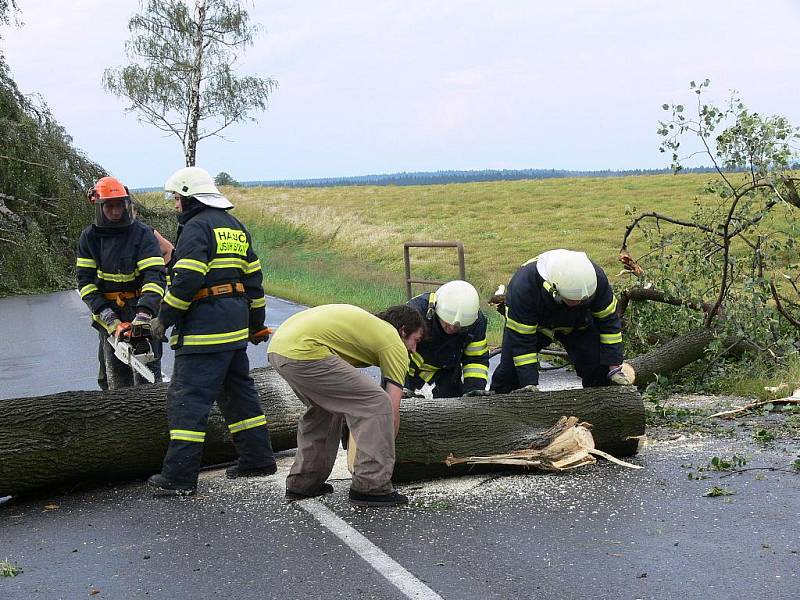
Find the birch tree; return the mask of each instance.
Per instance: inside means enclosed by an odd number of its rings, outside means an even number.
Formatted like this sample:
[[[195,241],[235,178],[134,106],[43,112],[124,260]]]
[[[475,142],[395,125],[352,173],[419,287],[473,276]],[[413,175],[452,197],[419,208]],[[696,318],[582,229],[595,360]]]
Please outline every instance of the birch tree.
[[[252,44],[259,27],[250,23],[248,12],[235,0],[195,0],[193,8],[182,0],[141,0],[141,11],[129,20],[128,27],[132,36],[126,44],[126,53],[131,62],[127,67],[106,69],[102,83],[107,91],[130,102],[126,110],[137,112],[139,119],[179,139],[183,148],[186,166],[195,166],[198,141],[217,135],[229,126],[238,122],[255,120],[254,112],[266,110],[269,97],[279,85],[273,79],[254,76],[238,76],[235,72],[237,56]]]

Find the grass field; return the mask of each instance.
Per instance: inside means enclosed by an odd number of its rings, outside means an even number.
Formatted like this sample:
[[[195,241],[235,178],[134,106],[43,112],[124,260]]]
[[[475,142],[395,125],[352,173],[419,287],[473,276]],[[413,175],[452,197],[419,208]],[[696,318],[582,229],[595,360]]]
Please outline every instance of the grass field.
[[[617,256],[626,226],[635,214],[653,210],[676,217],[688,217],[696,202],[716,202],[702,192],[711,175],[687,174],[606,178],[573,178],[443,185],[310,188],[224,188],[236,207],[234,213],[250,227],[264,270],[267,293],[311,305],[335,302],[352,303],[374,311],[405,301],[403,246],[404,241],[457,240],[465,244],[467,279],[477,287],[482,298],[488,298],[498,284],[506,282],[520,264],[543,251],[559,247],[582,250],[605,269],[612,283],[619,287],[623,277]],[[422,250],[412,250],[413,277],[448,280],[459,274],[454,249]],[[500,343],[501,321],[494,311],[488,310],[490,343]],[[764,380],[760,376],[734,385],[756,391]],[[146,204],[167,204],[159,194],[148,194]],[[635,234],[631,239],[633,254],[638,253]],[[417,286],[414,293],[427,289]]]
[[[268,230],[266,248],[294,249],[303,247],[354,261],[353,268],[338,274],[352,276],[369,267],[375,275],[394,276],[402,288],[403,271],[402,244],[406,241],[437,240],[460,240],[465,246],[468,279],[486,296],[500,283],[505,283],[520,264],[543,251],[558,247],[584,250],[613,276],[620,269],[616,258],[625,227],[631,220],[626,211],[654,210],[686,217],[709,176],[705,175],[618,177],[614,178],[578,178],[402,187],[278,188],[226,188],[236,207],[236,212],[251,228]],[[447,279],[457,276],[455,250],[412,250],[414,276]],[[276,267],[286,258],[285,254],[268,260]],[[286,235],[276,235],[276,230],[284,230]]]

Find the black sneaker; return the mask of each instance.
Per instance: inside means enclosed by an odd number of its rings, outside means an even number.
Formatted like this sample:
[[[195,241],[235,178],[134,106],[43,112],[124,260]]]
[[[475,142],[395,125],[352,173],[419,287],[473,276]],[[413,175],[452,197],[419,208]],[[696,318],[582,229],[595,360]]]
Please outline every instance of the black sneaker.
[[[333,493],[334,489],[332,485],[328,483],[323,483],[315,493],[307,494],[286,490],[285,495],[287,502],[292,502],[320,496]]]
[[[147,484],[153,492],[154,496],[184,496],[193,495],[196,491],[196,484],[184,484],[171,481],[160,474],[156,474],[147,479]]]
[[[377,495],[367,494],[355,491],[351,488],[349,491],[349,499],[351,504],[358,506],[384,506],[389,507],[407,504],[409,501],[408,497],[396,491],[390,493]]]
[[[226,469],[226,477],[232,479],[244,477],[250,477],[267,476],[275,474],[277,470],[277,465],[273,463],[264,467],[244,469],[240,468],[237,464]]]

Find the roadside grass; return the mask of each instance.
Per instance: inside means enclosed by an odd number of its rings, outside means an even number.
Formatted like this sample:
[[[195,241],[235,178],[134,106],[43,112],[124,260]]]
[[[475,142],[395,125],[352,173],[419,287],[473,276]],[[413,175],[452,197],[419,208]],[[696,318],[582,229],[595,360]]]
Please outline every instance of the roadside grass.
[[[792,356],[784,367],[770,369],[756,367],[738,376],[722,380],[714,387],[713,391],[738,396],[756,398],[760,400],[771,400],[790,396],[796,389],[800,388],[800,357]]]

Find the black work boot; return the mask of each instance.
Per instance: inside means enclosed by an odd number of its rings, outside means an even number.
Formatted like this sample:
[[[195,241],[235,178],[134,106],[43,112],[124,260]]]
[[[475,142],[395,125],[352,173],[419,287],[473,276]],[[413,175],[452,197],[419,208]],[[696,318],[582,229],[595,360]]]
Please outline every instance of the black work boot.
[[[385,494],[374,495],[361,493],[351,488],[349,491],[349,499],[351,504],[358,506],[383,507],[389,507],[407,504],[409,501],[408,497],[395,491]]]
[[[160,474],[156,474],[147,479],[147,484],[151,489],[155,496],[184,496],[193,495],[196,491],[196,484],[189,484],[179,483],[169,480]]]
[[[334,489],[332,485],[328,483],[323,483],[316,492],[308,494],[292,491],[288,489],[286,490],[285,495],[287,502],[292,502],[320,496],[333,493]]]
[[[277,470],[277,465],[273,463],[264,467],[252,468],[246,469],[240,468],[237,464],[226,469],[226,477],[232,479],[244,477],[250,477],[267,476],[275,474]]]

